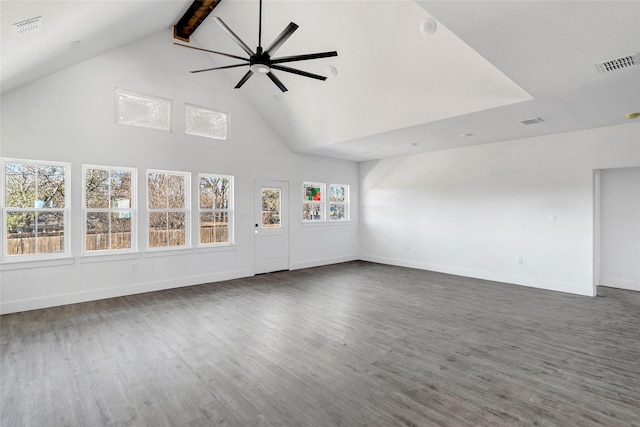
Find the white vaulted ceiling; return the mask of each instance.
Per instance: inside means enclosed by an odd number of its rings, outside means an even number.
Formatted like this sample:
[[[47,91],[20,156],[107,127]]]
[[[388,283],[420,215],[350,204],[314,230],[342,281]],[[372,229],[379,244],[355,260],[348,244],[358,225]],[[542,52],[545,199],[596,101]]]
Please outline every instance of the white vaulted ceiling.
[[[640,109],[640,65],[609,73],[599,73],[595,63],[640,52],[640,1],[421,1],[401,0],[379,1],[292,1],[264,0],[263,45],[268,45],[291,20],[301,26],[274,56],[281,56],[337,50],[339,57],[292,63],[288,65],[313,73],[329,75],[327,67],[334,66],[338,73],[323,82],[281,72],[275,72],[290,91],[283,93],[265,76],[255,75],[238,91],[238,96],[246,96],[293,151],[359,160],[466,146],[631,122],[622,116]],[[2,1],[2,93],[118,46],[159,31],[170,32],[192,1]],[[214,11],[253,49],[257,44],[258,0],[223,0]],[[184,63],[185,80],[226,78],[235,84],[246,72],[245,67],[190,75],[189,71],[201,67],[204,57],[211,67],[233,64],[235,60],[195,51],[175,52]],[[192,35],[190,45],[244,56],[242,50],[209,18]],[[19,39],[14,35],[12,23],[42,15],[42,34]],[[437,23],[437,30],[429,36],[420,31],[420,24],[432,17]],[[519,122],[537,116],[544,121],[527,127]]]

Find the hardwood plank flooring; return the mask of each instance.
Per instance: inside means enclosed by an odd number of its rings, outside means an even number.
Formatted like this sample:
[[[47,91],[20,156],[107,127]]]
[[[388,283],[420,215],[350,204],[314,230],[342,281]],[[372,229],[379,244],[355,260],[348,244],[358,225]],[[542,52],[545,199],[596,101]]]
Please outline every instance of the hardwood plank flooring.
[[[405,268],[359,262],[262,275],[256,277],[6,315],[0,318],[0,422],[2,426],[517,426],[640,426],[640,293],[602,287],[596,299]]]

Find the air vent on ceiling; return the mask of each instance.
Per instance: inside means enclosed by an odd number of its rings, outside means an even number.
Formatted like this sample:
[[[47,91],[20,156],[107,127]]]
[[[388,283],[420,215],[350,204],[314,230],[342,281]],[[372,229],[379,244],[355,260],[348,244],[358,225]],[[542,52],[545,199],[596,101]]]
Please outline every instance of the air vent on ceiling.
[[[540,118],[536,118],[527,119],[520,122],[525,125],[530,125],[540,123],[544,121]]]
[[[41,28],[41,24],[42,18],[41,16],[29,19],[13,24],[17,35],[19,38],[23,37],[40,32]]]
[[[638,54],[637,53],[610,60],[596,64],[600,72],[605,73],[619,70],[631,67],[640,65]]]

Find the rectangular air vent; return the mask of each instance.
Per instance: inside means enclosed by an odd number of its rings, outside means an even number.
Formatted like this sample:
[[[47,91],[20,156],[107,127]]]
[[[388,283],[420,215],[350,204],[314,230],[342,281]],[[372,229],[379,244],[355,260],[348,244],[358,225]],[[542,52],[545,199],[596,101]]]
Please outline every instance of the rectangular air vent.
[[[530,118],[532,119],[528,119],[521,121],[522,124],[527,125],[537,124],[538,123],[542,122],[544,121],[540,118]]]
[[[26,20],[13,24],[18,38],[25,37],[29,35],[34,34],[40,32],[41,28],[41,23],[42,17],[37,17]]]
[[[631,67],[640,65],[638,53],[610,60],[596,64],[600,72],[605,73],[619,70]]]

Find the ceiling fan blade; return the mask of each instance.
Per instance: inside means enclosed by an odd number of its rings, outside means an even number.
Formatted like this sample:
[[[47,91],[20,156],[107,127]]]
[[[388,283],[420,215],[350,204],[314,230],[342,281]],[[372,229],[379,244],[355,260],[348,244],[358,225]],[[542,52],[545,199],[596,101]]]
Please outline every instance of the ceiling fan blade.
[[[242,78],[234,88],[237,89],[239,89],[254,73],[250,70],[242,77]]]
[[[271,65],[271,68],[286,72],[316,79],[324,81],[326,77],[319,75],[307,72],[289,67],[276,65]]]
[[[247,63],[229,65],[227,66],[223,66],[211,68],[190,71],[190,73],[197,73],[210,71],[224,69],[239,67],[249,65],[249,62],[245,62]]]
[[[224,22],[221,18],[214,16],[213,19],[239,46],[249,55],[254,55],[254,52],[235,34]]]
[[[266,54],[270,56],[274,54],[280,47],[297,29],[298,25],[290,21],[290,24],[282,31],[265,51]]]
[[[310,54],[306,54],[290,56],[283,57],[277,58],[271,58],[269,63],[275,64],[287,62],[301,61],[304,60],[317,59],[321,58],[338,56],[337,51],[331,51],[329,52],[325,52]]]
[[[285,92],[289,90],[283,85],[283,84],[273,73],[269,72],[267,75],[282,92]]]
[[[206,49],[177,43],[174,42],[174,45],[180,46],[191,49],[207,52],[225,56],[237,59],[243,60],[247,60],[249,59],[238,56],[221,52]]]

